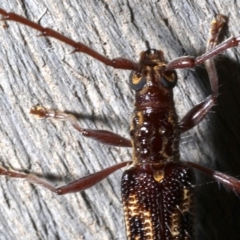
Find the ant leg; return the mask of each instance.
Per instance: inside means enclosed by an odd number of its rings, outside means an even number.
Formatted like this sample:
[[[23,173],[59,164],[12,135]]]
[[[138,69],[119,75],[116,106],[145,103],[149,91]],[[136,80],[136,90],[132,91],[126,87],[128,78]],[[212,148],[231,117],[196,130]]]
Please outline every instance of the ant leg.
[[[183,165],[187,164],[187,166],[191,167],[208,175],[227,188],[228,188],[239,193],[240,193],[240,180],[238,179],[223,173],[207,168],[195,163],[186,161],[188,162],[182,162]]]
[[[139,64],[131,60],[124,58],[118,58],[110,59],[92,49],[84,44],[80,42],[76,42],[73,40],[49,28],[45,28],[41,26],[41,25],[27,19],[17,14],[11,12],[7,12],[4,10],[0,8],[0,14],[4,16],[1,20],[8,21],[14,21],[30,27],[36,30],[41,32],[40,36],[45,36],[52,37],[69,45],[73,47],[74,48],[73,52],[82,52],[92,57],[105,64],[114,68],[133,70],[138,70],[140,66],[139,65]]]
[[[56,119],[64,121],[69,121],[75,129],[77,129],[84,137],[88,137],[97,141],[103,144],[120,147],[132,147],[131,141],[117,134],[110,132],[111,131],[99,130],[85,129],[80,127],[76,118],[74,115],[65,113],[60,111],[50,110],[47,109],[41,106],[34,106],[30,111],[31,114],[36,115],[40,118],[43,119],[51,118],[52,119]]]
[[[185,115],[181,121],[180,120],[179,126],[181,133],[182,133],[190,129],[195,126],[200,122],[202,121],[202,120],[210,110],[216,103],[218,94],[218,81],[217,72],[215,67],[214,60],[213,58],[210,58],[205,61],[205,66],[208,73],[212,91],[212,94],[209,96],[202,102],[194,107]],[[212,21],[210,29],[210,37],[208,41],[207,48],[207,52],[208,52],[215,48],[218,42],[219,36],[220,33],[223,27],[227,20],[226,16],[221,15],[217,15],[215,19]]]
[[[123,162],[110,167],[95,173],[86,176],[82,178],[78,179],[60,187],[55,187],[49,183],[47,181],[32,174],[28,174],[12,170],[8,170],[0,166],[0,175],[9,176],[7,177],[14,178],[20,178],[25,179],[31,183],[39,185],[59,195],[70,193],[79,192],[87,189],[98,183],[112,173],[121,168],[131,163],[131,161],[127,161],[129,162]]]

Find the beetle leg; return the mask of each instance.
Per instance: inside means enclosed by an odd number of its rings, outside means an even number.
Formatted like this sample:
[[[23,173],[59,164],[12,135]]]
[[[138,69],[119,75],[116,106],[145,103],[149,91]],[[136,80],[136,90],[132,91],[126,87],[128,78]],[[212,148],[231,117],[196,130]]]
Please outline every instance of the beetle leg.
[[[103,144],[120,147],[132,147],[131,141],[130,140],[112,132],[104,130],[97,130],[87,129],[81,128],[79,124],[78,123],[77,119],[74,115],[55,110],[50,110],[38,105],[30,109],[30,113],[37,116],[42,119],[46,119],[48,118],[60,120],[65,121],[69,121],[75,129],[77,129],[84,137],[88,137]]]
[[[181,164],[187,164],[187,166],[191,167],[209,176],[217,181],[227,188],[228,188],[239,193],[240,193],[240,180],[238,179],[223,173],[210,169],[198,164],[191,162],[185,162],[185,161]]]
[[[218,95],[210,95],[202,102],[193,107],[181,120],[178,125],[180,132],[182,133],[189,130],[198,124],[204,119],[206,115],[215,104],[217,96]]]
[[[98,172],[91,174],[76,180],[69,183],[60,187],[55,187],[44,179],[32,174],[29,174],[12,170],[7,170],[7,169],[0,166],[0,175],[9,176],[7,177],[14,178],[20,178],[25,179],[30,182],[34,184],[40,185],[45,188],[59,195],[76,192],[79,192],[91,187],[96,184],[98,183],[112,173],[121,168],[132,162],[130,161],[128,162],[123,162],[102,170]]]
[[[236,47],[240,45],[240,35],[236,37],[231,37],[226,40],[220,44],[208,51],[204,54],[200,56],[196,57],[190,56],[186,56],[174,59],[174,60],[167,64],[166,69],[164,70],[169,71],[175,69],[182,69],[189,68],[193,68],[203,63],[209,59],[213,58],[221,53],[226,50],[230,48]]]
[[[224,24],[226,23],[227,19],[224,15],[219,15],[212,21],[210,31],[210,38],[209,38],[207,47],[206,52],[200,56],[196,57],[190,56],[184,56],[173,60],[169,63],[167,65],[165,71],[176,69],[192,68],[204,63],[208,60],[213,58],[224,51],[230,48],[236,47],[240,45],[240,35],[236,37],[231,37],[226,40],[220,44],[217,45],[219,34],[221,31]]]
[[[195,126],[204,119],[206,115],[210,110],[216,103],[217,102],[218,90],[218,78],[217,73],[214,62],[214,60],[212,57],[204,61],[209,78],[211,86],[212,92],[213,93],[209,96],[202,102],[192,108],[183,118],[180,122],[179,125],[180,130],[182,133],[194,127]],[[223,27],[227,20],[226,16],[221,15],[217,15],[215,19],[212,21],[210,29],[210,35],[207,46],[207,53],[209,52],[216,47],[218,42],[219,36]]]

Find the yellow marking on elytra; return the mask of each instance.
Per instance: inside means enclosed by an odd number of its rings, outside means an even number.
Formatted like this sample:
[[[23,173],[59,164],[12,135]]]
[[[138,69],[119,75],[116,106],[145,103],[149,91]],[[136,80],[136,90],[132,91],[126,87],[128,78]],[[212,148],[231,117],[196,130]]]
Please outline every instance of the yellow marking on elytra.
[[[179,226],[180,218],[180,214],[176,212],[173,212],[171,216],[171,228],[170,226],[172,236],[176,236],[180,235]]]
[[[137,195],[134,193],[130,195],[129,194],[128,205],[127,207],[125,204],[124,209],[125,214],[126,212],[126,226],[128,238],[132,236],[132,233],[130,232],[131,226],[130,228],[130,223],[129,219],[131,219],[137,217],[142,220],[142,227],[143,225],[142,231],[144,231],[145,235],[145,239],[154,239],[154,230],[152,222],[152,215],[151,211],[147,211],[144,209],[142,209],[142,207],[139,203]],[[140,236],[136,236],[134,240],[141,239]]]
[[[170,231],[173,237],[176,236],[177,236],[180,234],[179,223],[181,220],[181,215],[182,215],[187,212],[190,212],[191,208],[192,199],[192,194],[190,189],[184,188],[183,191],[183,200],[181,206],[177,205],[176,208],[177,211],[174,211],[171,216],[171,222],[169,228]]]
[[[131,194],[129,197],[128,206],[128,212],[131,217],[138,216],[138,203],[137,196],[135,194]]]
[[[182,213],[189,212],[190,212],[190,210],[192,203],[192,193],[190,189],[185,188],[184,190],[183,188],[183,203],[181,209]]]
[[[169,230],[170,230],[172,237],[180,235],[179,223],[181,220],[182,215],[187,212],[190,212],[191,202],[192,202],[191,200],[192,194],[190,189],[185,188],[184,190],[183,188],[183,200],[181,206],[177,205],[176,207],[176,211],[173,212],[171,216],[171,219],[170,226],[168,226]]]
[[[155,181],[159,182],[163,180],[164,178],[164,171],[162,170],[158,170],[154,171],[154,172],[153,176],[155,180]]]

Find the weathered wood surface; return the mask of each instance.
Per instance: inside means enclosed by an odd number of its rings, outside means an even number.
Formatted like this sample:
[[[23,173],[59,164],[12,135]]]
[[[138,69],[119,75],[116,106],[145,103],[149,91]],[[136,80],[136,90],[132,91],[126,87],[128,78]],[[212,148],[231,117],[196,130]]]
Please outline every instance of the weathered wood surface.
[[[0,30],[0,159],[2,165],[20,170],[26,170],[48,178],[56,184],[61,180],[61,184],[131,158],[131,150],[111,148],[83,138],[69,124],[53,121],[41,121],[29,115],[29,109],[37,104],[79,114],[81,125],[85,127],[111,130],[127,137],[133,104],[133,95],[128,86],[128,71],[114,70],[82,54],[70,54],[71,48],[54,40],[38,37],[35,31],[9,21],[7,29],[1,21]],[[1,0],[0,7],[20,14],[63,33],[90,46],[110,57],[124,56],[137,61],[140,52],[145,49],[145,41],[148,40],[153,48],[163,49],[167,61],[186,54],[196,56],[204,52],[209,25],[215,13],[221,13],[230,17],[229,28],[226,32],[227,36],[240,34],[239,23],[239,1],[188,1],[184,0],[136,1],[116,0],[112,1],[40,0]],[[22,239],[26,240],[39,239],[84,239],[89,240],[116,239],[125,239],[125,233],[120,192],[121,170],[85,192],[63,196],[57,196],[46,190],[20,180],[0,178],[0,239]],[[197,162],[236,176],[240,174],[240,73],[239,64],[240,48],[228,51],[217,61],[221,87],[220,92],[219,103],[203,122],[185,135],[181,147],[182,159]],[[225,189],[208,178],[205,183],[197,184],[196,229],[197,239],[239,239],[240,231],[240,202],[239,195]],[[178,71],[179,81],[176,92],[176,105],[181,117],[192,107],[205,98],[210,92],[209,82],[203,66],[195,70]]]

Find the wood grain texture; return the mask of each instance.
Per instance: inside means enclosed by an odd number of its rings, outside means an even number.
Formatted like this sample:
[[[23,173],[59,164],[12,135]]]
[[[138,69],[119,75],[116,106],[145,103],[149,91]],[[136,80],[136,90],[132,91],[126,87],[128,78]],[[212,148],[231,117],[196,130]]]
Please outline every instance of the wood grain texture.
[[[129,71],[114,70],[82,54],[70,54],[71,48],[54,40],[38,37],[36,31],[7,21],[8,29],[1,21],[0,30],[0,159],[2,165],[20,170],[26,170],[47,178],[57,185],[100,170],[108,166],[131,159],[131,151],[118,148],[111,148],[81,137],[69,124],[55,121],[41,121],[29,115],[29,109],[36,104],[79,114],[80,123],[84,127],[110,130],[127,137],[133,104],[133,95],[128,86]],[[151,47],[163,50],[167,61],[183,55],[197,56],[204,52],[210,23],[216,12],[229,16],[229,27],[226,31],[227,36],[240,34],[239,23],[239,1],[188,1],[184,0],[136,1],[115,0],[111,1],[43,0],[1,0],[0,7],[17,13],[63,33],[90,46],[109,57],[127,57],[137,61],[140,52],[145,50],[145,41],[149,40]],[[24,181],[0,177],[0,239],[48,240],[61,239],[111,240],[125,239],[125,230],[121,203],[120,188],[121,170],[85,192],[63,196],[57,196],[46,190]],[[216,61],[221,84],[219,102],[212,113],[198,126],[184,135],[181,151],[182,159],[197,162],[236,176],[240,174],[240,104],[240,66],[239,62],[240,48],[228,51]],[[240,231],[240,196],[226,189],[198,174],[196,217],[196,239],[212,240],[239,239]],[[209,82],[204,68],[200,67],[195,70],[178,71],[179,82],[175,92],[176,105],[180,116],[184,115],[191,107],[205,98],[210,92]]]

